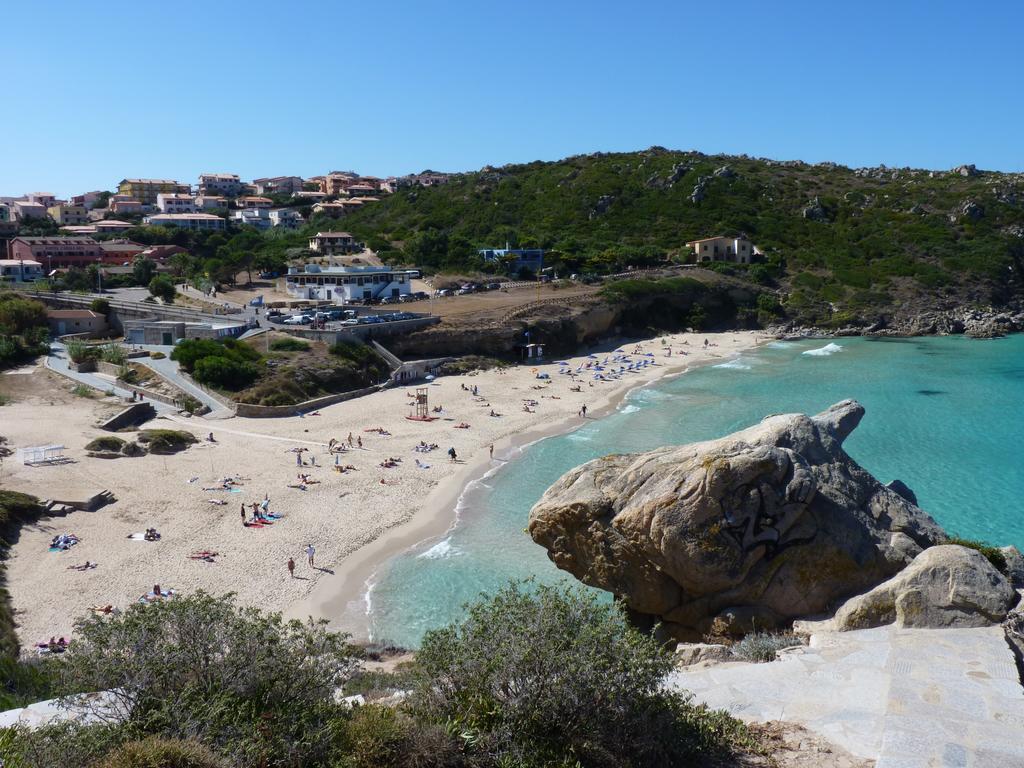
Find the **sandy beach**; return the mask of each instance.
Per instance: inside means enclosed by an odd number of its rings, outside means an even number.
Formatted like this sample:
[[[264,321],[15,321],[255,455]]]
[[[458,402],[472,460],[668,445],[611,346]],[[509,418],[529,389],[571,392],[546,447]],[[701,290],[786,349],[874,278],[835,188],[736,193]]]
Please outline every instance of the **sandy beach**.
[[[322,616],[361,639],[357,607],[367,578],[380,563],[423,539],[443,533],[452,523],[455,503],[465,483],[499,463],[516,446],[580,425],[583,405],[590,420],[613,408],[629,390],[698,365],[728,359],[767,338],[753,332],[678,334],[590,350],[601,361],[620,349],[656,364],[609,381],[595,380],[588,371],[572,380],[553,362],[441,378],[427,386],[434,422],[412,421],[414,384],[325,408],[301,418],[204,420],[174,416],[153,421],[146,427],[186,429],[201,440],[180,455],[109,459],[88,458],[83,445],[103,433],[94,424],[115,406],[84,398],[24,395],[2,409],[0,430],[13,448],[62,442],[73,463],[30,468],[7,458],[0,485],[48,499],[109,489],[118,501],[93,512],[77,511],[23,528],[7,562],[7,579],[23,645],[71,633],[74,620],[96,605],[126,606],[157,585],[177,591],[236,592],[241,602],[299,617]],[[265,499],[278,519],[261,528],[243,527],[239,506]],[[363,444],[336,456],[354,470],[338,473],[327,445],[332,438],[346,444],[349,433]],[[81,541],[66,552],[48,552],[51,539],[59,533],[74,533]],[[162,535],[155,543],[127,537],[153,527]],[[573,370],[594,361],[585,354],[565,359]],[[211,562],[189,558],[201,549],[219,553]],[[88,560],[97,566],[84,572],[67,568]],[[307,563],[306,545],[316,547],[314,568]],[[413,450],[421,442],[439,446],[428,453]],[[299,472],[310,476],[304,491],[297,487]],[[71,389],[69,383],[59,379],[49,390]],[[220,487],[225,477],[236,480],[232,491]],[[297,563],[293,579],[285,566],[290,557]],[[57,375],[39,370],[24,380]],[[389,458],[400,459],[394,467],[381,467]],[[455,448],[458,460],[450,461],[448,449]],[[217,442],[203,440],[211,431]]]

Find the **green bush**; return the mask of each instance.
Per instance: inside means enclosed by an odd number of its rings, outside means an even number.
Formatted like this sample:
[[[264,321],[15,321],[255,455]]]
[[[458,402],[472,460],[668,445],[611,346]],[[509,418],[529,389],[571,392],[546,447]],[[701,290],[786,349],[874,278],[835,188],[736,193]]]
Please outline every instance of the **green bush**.
[[[96,768],[227,768],[228,763],[202,744],[191,740],[169,739],[158,737],[149,737],[141,740],[126,743],[116,748],[96,764]]]
[[[195,363],[193,374],[196,380],[204,384],[229,390],[240,390],[252,384],[259,375],[259,369],[252,363],[223,356],[213,356],[200,359]]]
[[[138,442],[146,446],[151,454],[172,454],[185,450],[188,446],[197,442],[195,436],[188,432],[184,431],[162,429],[142,430],[138,436]]]
[[[951,537],[945,543],[952,545],[957,545],[973,549],[979,552],[998,570],[1003,574],[1007,576],[1008,570],[1008,565],[1004,554],[996,547],[981,541],[956,537]]]
[[[124,347],[118,344],[107,344],[99,347],[99,356],[101,360],[108,363],[121,366],[126,365],[128,361],[127,352]]]
[[[120,615],[102,618],[91,616],[76,621],[73,643],[56,668],[56,683],[64,704],[75,714],[102,712],[120,714],[126,732],[200,741],[238,766],[327,766],[343,737],[346,711],[334,702],[334,694],[355,668],[355,655],[345,636],[327,632],[326,622],[285,621],[280,614],[266,614],[255,608],[239,608],[232,596],[214,597],[200,592],[149,606],[132,604]],[[99,690],[111,692],[105,705],[77,692]]]
[[[105,316],[109,314],[110,310],[110,304],[108,300],[104,298],[95,298],[90,305],[90,310],[97,313]]]
[[[85,445],[86,451],[105,452],[121,452],[126,444],[126,440],[113,436],[102,436],[94,439]]]
[[[173,304],[176,294],[176,289],[173,280],[169,277],[165,275],[157,275],[150,280],[148,284],[148,289],[151,295],[160,299],[166,304]]]
[[[418,681],[409,707],[420,721],[444,725],[458,733],[471,751],[490,755],[497,764],[533,766],[552,765],[625,765],[668,766],[686,764],[703,755],[727,751],[745,739],[741,725],[724,715],[714,715],[714,721],[682,695],[662,689],[661,681],[671,668],[671,661],[654,640],[631,627],[619,609],[579,590],[538,587],[533,591],[515,584],[467,608],[467,619],[456,625],[427,633],[417,656]]]
[[[269,344],[272,351],[286,352],[295,351],[306,351],[310,349],[310,344],[303,340],[292,337],[286,337],[274,340]]]
[[[731,648],[733,655],[745,660],[764,663],[774,661],[779,650],[785,648],[803,644],[803,640],[799,637],[790,633],[755,632],[747,635],[741,640],[734,644]]]
[[[71,391],[75,396],[92,399],[96,394],[96,390],[84,384],[77,384],[72,387]]]
[[[85,362],[87,360],[94,360],[99,359],[101,352],[101,348],[96,345],[91,345],[80,339],[71,338],[65,342],[65,347],[69,358],[72,362],[77,363]]]

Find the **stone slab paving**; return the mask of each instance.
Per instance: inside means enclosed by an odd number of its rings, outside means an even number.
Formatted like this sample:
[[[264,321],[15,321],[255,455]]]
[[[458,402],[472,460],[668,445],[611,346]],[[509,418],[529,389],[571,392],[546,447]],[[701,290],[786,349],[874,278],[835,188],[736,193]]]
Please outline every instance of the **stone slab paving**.
[[[999,627],[936,630],[881,628],[840,633],[824,633],[812,636],[809,646],[784,652],[778,661],[767,664],[733,663],[672,673],[668,685],[693,692],[698,700],[749,721],[785,720],[798,723],[861,757],[875,759],[877,768],[1024,768],[1024,694],[1012,654]]]

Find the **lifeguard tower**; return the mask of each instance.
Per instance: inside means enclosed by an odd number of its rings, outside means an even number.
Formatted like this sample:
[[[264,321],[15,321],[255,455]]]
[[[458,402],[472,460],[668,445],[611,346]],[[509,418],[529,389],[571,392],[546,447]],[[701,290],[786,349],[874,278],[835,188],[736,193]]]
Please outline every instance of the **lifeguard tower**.
[[[416,389],[414,405],[415,405],[415,414],[405,417],[410,420],[430,422],[437,419],[429,414],[428,387],[420,387]]]

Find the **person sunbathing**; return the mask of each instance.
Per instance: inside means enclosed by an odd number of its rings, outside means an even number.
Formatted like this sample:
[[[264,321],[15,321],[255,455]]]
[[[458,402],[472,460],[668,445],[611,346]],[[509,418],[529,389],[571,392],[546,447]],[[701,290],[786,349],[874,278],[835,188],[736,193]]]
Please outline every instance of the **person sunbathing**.
[[[469,429],[470,425],[464,422],[462,422],[458,424],[453,428],[464,429]]]
[[[72,565],[67,567],[68,570],[84,571],[95,568],[96,564],[91,562],[87,560],[84,564],[76,565]]]
[[[292,488],[298,489],[303,491],[307,491],[307,485],[300,483],[295,484],[288,484],[287,487]]]
[[[97,604],[90,607],[91,612],[97,615],[112,615],[116,610],[113,605],[109,604],[105,605],[101,605]]]
[[[226,506],[228,502],[224,500],[212,499],[206,499],[207,503],[209,504],[221,506]]]
[[[155,528],[150,528],[145,531],[144,536],[144,540],[152,542],[160,539],[162,534],[159,534]]]

